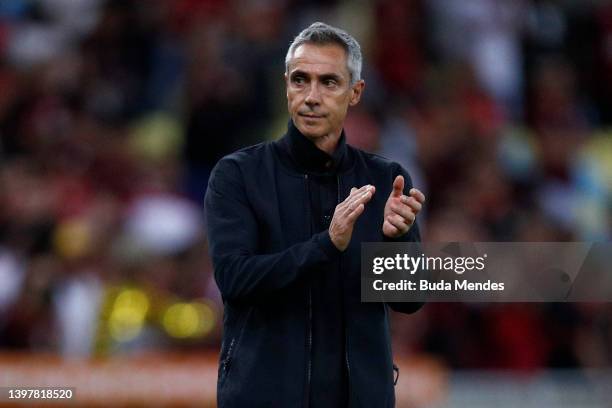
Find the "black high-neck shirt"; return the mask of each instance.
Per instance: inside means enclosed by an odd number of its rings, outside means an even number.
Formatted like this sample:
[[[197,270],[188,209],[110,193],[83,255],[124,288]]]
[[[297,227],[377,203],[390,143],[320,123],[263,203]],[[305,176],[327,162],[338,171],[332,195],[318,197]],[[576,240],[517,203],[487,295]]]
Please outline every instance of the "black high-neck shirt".
[[[348,379],[345,355],[345,336],[342,281],[344,277],[340,275],[340,265],[336,262],[332,267],[321,270],[312,275],[311,286],[311,302],[312,320],[308,322],[312,336],[312,343],[310,347],[310,386],[309,390],[310,406],[314,408],[333,408],[346,407],[348,403]],[[338,172],[349,168],[351,160],[346,144],[344,131],[341,135],[334,153],[330,155],[316,147],[314,143],[301,134],[290,120],[287,136],[279,144],[279,152],[283,161],[307,175],[307,181],[311,219],[311,235],[329,229],[335,206],[346,197],[339,197]]]

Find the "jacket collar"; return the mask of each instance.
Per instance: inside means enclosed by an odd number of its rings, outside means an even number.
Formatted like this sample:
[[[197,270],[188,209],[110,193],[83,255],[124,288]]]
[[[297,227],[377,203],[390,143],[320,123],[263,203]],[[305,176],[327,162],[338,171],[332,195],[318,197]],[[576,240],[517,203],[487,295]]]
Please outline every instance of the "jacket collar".
[[[316,147],[316,145],[302,134],[290,119],[288,125],[288,130],[284,137],[280,140],[278,145],[281,151],[281,156],[285,156],[289,158],[292,165],[302,171],[309,173],[336,173],[347,169],[349,165],[345,133],[343,129],[334,154],[330,155]]]

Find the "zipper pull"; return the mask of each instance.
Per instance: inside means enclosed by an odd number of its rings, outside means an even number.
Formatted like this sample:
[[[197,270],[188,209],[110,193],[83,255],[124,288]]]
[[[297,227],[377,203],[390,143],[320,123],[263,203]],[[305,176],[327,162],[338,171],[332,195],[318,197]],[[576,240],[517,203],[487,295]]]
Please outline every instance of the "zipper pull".
[[[224,368],[224,372],[227,373],[231,359],[231,355],[235,342],[235,338],[232,338],[226,355],[223,364]]]

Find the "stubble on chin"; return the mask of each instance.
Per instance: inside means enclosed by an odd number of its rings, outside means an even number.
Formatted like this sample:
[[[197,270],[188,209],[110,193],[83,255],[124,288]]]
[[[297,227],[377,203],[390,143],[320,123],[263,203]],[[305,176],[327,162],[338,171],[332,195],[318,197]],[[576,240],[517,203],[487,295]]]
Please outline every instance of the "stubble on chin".
[[[297,127],[301,133],[309,139],[314,141],[315,140],[321,138],[323,135],[322,127],[320,125],[318,126],[310,126],[304,123],[302,125]]]

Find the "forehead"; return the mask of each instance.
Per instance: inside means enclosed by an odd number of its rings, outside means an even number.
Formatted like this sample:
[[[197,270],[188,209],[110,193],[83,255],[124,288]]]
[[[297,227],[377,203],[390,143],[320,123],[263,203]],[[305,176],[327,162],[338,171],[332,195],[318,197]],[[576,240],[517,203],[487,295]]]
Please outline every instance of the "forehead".
[[[321,45],[317,44],[305,43],[296,48],[289,63],[289,73],[297,70],[309,73],[318,74],[324,74],[332,73],[343,76],[349,77],[347,65],[347,54],[344,48],[337,44],[329,44]]]

